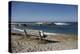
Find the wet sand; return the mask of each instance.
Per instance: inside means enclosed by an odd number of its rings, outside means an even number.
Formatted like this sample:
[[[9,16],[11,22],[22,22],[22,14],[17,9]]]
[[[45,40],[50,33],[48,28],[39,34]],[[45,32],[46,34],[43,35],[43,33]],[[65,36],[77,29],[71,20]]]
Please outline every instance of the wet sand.
[[[24,35],[19,34],[15,35],[12,34],[11,37],[11,44],[12,48],[11,48],[13,53],[20,52],[32,52],[45,51],[49,51],[62,50],[76,49],[78,48],[78,39],[76,35],[59,35],[49,36],[49,35],[45,38],[41,40],[38,39],[40,38],[33,36],[28,35],[30,36],[25,38]]]

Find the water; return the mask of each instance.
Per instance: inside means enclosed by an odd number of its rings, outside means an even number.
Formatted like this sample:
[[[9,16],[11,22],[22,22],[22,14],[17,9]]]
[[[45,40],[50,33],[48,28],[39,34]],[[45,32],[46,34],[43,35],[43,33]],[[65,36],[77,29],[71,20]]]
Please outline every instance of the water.
[[[43,30],[45,32],[54,33],[58,33],[71,34],[77,34],[78,32],[78,23],[76,22],[64,22],[68,25],[62,24],[64,25],[57,25],[53,23],[49,24],[40,24],[42,25],[38,24],[27,25],[25,28],[38,30]],[[19,28],[19,27],[18,26],[18,28]],[[21,26],[21,28],[22,28],[22,27]]]

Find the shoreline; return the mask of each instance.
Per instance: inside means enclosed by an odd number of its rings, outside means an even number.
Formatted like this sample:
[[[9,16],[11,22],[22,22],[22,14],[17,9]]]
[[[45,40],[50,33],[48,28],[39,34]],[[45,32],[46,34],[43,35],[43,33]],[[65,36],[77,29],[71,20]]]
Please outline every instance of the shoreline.
[[[56,33],[46,32],[42,32],[46,35],[51,35],[49,36],[58,35],[73,35],[78,36],[76,34],[72,34],[60,33]],[[21,29],[14,28],[10,31],[12,31],[12,33],[23,33],[25,32]],[[43,30],[38,30],[30,29],[26,29],[27,33],[29,33],[30,30],[35,32],[36,34],[36,30],[38,32]],[[29,31],[27,31],[27,30],[28,30]]]

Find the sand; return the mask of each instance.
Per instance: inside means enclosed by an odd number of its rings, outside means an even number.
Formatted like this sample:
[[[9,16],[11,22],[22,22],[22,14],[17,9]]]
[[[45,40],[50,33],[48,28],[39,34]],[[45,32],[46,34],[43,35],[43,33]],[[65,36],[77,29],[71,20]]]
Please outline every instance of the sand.
[[[25,39],[24,35],[18,35],[20,34],[16,35],[11,35],[11,45],[12,47],[11,48],[13,53],[24,52],[32,52],[45,51],[49,51],[62,50],[76,49],[78,48],[78,39],[76,35],[59,35],[49,36],[49,35],[45,38],[41,40],[43,41],[39,40],[39,38],[34,36],[26,37]]]

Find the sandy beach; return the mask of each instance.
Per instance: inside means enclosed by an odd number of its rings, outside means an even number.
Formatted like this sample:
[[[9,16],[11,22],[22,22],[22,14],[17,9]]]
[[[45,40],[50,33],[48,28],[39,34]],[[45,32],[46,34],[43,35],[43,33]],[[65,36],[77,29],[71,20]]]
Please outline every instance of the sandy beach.
[[[38,37],[29,35],[30,36],[25,38],[24,35],[18,34],[14,35],[16,34],[12,34],[11,37],[11,48],[13,53],[22,52],[32,52],[45,51],[51,51],[60,50],[64,50],[77,49],[78,47],[78,39],[76,35],[64,35],[66,34],[62,35],[63,34],[59,35],[51,35],[53,36],[47,35],[47,37],[43,39],[42,38],[42,42],[41,39],[40,41]]]

